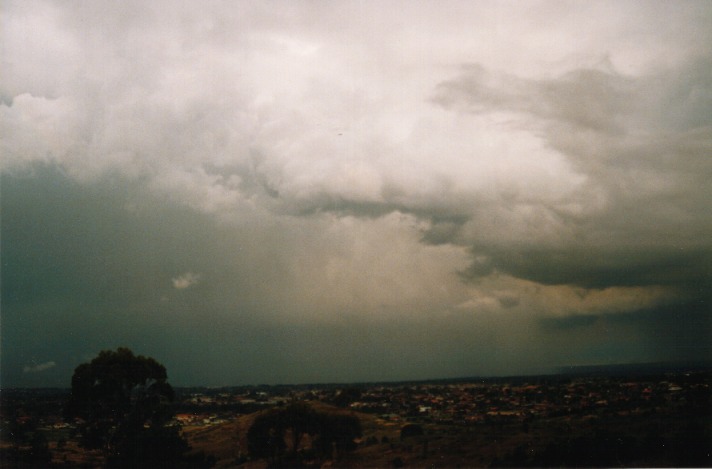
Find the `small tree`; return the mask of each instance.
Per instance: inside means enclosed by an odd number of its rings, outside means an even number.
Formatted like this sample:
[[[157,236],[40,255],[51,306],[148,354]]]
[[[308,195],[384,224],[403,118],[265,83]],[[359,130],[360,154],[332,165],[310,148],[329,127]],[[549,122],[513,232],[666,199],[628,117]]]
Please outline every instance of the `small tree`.
[[[331,401],[333,404],[339,407],[347,407],[354,402],[358,401],[361,397],[362,393],[360,389],[356,387],[347,387],[336,392],[334,396]]]
[[[286,446],[284,439],[284,433],[281,421],[281,410],[271,410],[256,417],[247,434],[248,450],[251,456],[257,458],[265,458],[273,462],[279,460],[284,453]]]
[[[414,437],[421,436],[425,433],[421,425],[413,423],[408,423],[401,427],[400,435],[401,439],[405,439],[410,437]]]
[[[313,409],[303,402],[293,402],[284,408],[271,410],[256,417],[247,434],[249,452],[253,457],[266,458],[273,462],[279,461],[287,456],[294,460],[300,448],[301,442],[305,434],[313,435],[317,433],[320,421],[319,416]],[[285,442],[289,440],[290,446]]]
[[[248,449],[252,457],[268,459],[271,463],[279,463],[286,459],[295,465],[303,455],[301,444],[304,435],[310,435],[312,439],[312,454],[324,459],[330,459],[334,454],[334,449],[338,455],[355,449],[354,439],[362,435],[360,421],[354,416],[316,411],[304,402],[294,402],[284,408],[271,410],[257,416],[247,433]],[[288,447],[287,440],[291,443]]]
[[[362,427],[359,419],[352,415],[324,413],[320,414],[319,431],[315,440],[314,446],[323,457],[330,458],[335,450],[337,457],[356,449],[355,439],[362,436]]]

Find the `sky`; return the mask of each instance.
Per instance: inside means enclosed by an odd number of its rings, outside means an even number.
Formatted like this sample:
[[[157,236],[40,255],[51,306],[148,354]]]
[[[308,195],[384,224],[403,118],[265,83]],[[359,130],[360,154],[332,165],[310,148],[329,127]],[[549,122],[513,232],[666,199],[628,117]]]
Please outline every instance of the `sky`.
[[[70,386],[73,369],[105,350],[125,346],[165,364],[171,383],[178,386],[383,381],[552,372],[562,366],[712,359],[712,42],[712,3],[708,1],[247,1],[71,1],[7,0],[1,10],[0,135],[1,386],[10,387]]]

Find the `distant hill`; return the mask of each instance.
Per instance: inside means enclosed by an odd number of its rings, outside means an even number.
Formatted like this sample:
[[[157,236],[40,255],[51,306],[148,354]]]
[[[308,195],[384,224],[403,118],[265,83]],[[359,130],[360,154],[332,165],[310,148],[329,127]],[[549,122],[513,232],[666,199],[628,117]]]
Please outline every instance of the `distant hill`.
[[[568,366],[559,368],[559,373],[563,375],[574,376],[630,376],[653,375],[672,373],[681,373],[707,371],[712,371],[712,361],[690,361],[688,362],[664,362],[597,365]]]

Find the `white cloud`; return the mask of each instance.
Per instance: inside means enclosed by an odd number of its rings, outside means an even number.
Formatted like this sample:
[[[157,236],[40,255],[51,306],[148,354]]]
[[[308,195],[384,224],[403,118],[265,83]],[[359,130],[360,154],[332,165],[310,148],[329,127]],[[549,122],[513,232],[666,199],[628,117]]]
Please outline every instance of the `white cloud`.
[[[6,165],[21,164],[23,160],[54,159],[79,178],[91,178],[115,171],[149,182],[153,188],[195,208],[224,213],[243,209],[242,200],[256,197],[246,180],[240,187],[227,187],[220,178],[206,177],[205,167],[238,170],[267,184],[291,204],[324,193],[353,200],[382,202],[384,184],[404,190],[409,203],[434,196],[444,178],[471,197],[505,183],[507,190],[565,190],[573,173],[554,162],[559,156],[529,132],[514,131],[495,119],[454,118],[426,103],[435,85],[450,76],[456,64],[477,62],[490,69],[528,78],[560,73],[607,54],[614,65],[630,63],[630,56],[654,62],[661,31],[681,45],[675,57],[696,52],[687,30],[697,31],[696,41],[703,42],[698,18],[681,31],[657,27],[694,16],[697,6],[665,12],[665,23],[645,8],[632,14],[636,4],[587,6],[565,3],[555,8],[534,3],[526,7],[496,3],[432,5],[392,2],[382,6],[345,2],[316,9],[304,2],[275,11],[246,1],[235,7],[152,4],[77,6],[38,2],[24,10],[22,3],[10,4],[8,15],[7,71],[2,90],[16,101],[4,109]],[[46,54],[46,36],[31,32],[52,30],[52,55]],[[550,112],[571,112],[564,101]]]
[[[175,278],[172,278],[172,283],[175,289],[185,289],[193,286],[197,284],[200,278],[200,274],[196,274],[191,272],[187,272]]]
[[[697,3],[678,8],[607,3],[582,6],[578,3],[513,5],[498,2],[441,6],[393,2],[382,6],[348,2],[318,8],[299,2],[276,11],[246,1],[238,7],[150,4],[76,6],[39,2],[26,10],[23,3],[11,4],[8,13],[7,73],[3,80],[1,113],[3,164],[11,169],[33,161],[53,161],[82,181],[115,173],[142,182],[154,195],[238,223],[257,211],[267,218],[325,212],[379,216],[395,211],[414,214],[438,233],[439,242],[481,247],[472,256],[490,256],[487,249],[525,245],[568,246],[599,236],[615,242],[640,237],[654,219],[660,231],[680,226],[663,220],[698,212],[709,191],[694,191],[707,169],[709,131],[676,132],[673,125],[685,121],[704,124],[709,114],[709,78],[704,66],[689,68],[690,59],[706,54],[699,44],[711,34],[704,22],[711,10]],[[631,230],[621,230],[618,211],[627,204],[640,209],[640,221],[628,215]],[[46,36],[31,33],[48,29],[56,37],[49,57]],[[188,288],[198,279],[173,278],[175,288]],[[674,198],[647,205],[641,201],[660,194]],[[671,57],[660,61],[660,45],[666,45]],[[446,110],[430,100],[435,96],[449,106]],[[479,67],[460,68],[463,63],[479,63]],[[653,205],[666,211],[648,213]],[[51,58],[53,73],[46,73]]]
[[[23,368],[23,373],[39,373],[47,370],[52,368],[56,366],[56,363],[53,361],[49,361],[44,363],[33,365],[28,365]]]

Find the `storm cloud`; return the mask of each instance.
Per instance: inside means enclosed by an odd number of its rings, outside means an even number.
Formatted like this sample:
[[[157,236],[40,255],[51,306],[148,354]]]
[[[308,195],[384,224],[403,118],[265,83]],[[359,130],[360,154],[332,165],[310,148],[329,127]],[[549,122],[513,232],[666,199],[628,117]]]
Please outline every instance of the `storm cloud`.
[[[385,2],[178,4],[171,2],[44,2],[8,2],[4,10],[0,117],[2,164],[2,380],[7,386],[68,385],[72,369],[102,349],[124,345],[163,361],[177,385],[376,380],[539,372],[563,365],[712,358],[712,297],[712,185],[712,9],[707,2],[579,2],[469,3]]]

